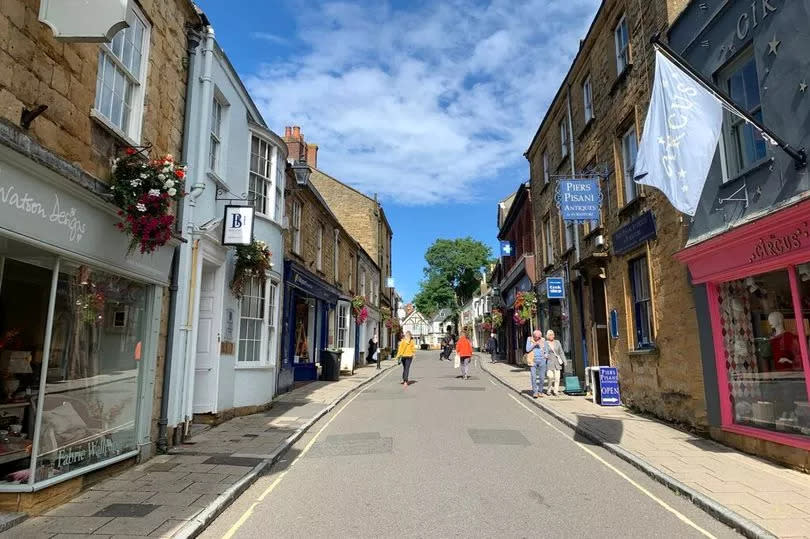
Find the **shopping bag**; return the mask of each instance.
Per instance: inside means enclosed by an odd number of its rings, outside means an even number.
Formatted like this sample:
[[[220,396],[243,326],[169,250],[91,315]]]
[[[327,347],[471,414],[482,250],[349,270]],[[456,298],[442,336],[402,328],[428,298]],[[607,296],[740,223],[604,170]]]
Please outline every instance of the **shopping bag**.
[[[459,368],[460,366],[460,357],[458,353],[455,353],[454,356],[454,368]]]

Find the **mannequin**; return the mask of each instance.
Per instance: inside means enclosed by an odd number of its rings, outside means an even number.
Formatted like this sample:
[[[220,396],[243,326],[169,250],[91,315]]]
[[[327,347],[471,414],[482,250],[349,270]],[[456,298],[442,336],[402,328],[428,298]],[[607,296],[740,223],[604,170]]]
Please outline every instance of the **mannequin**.
[[[781,312],[776,311],[769,313],[768,320],[769,325],[773,328],[774,332],[770,340],[772,352],[774,370],[781,371],[799,370],[801,368],[800,359],[797,357],[799,348],[797,336],[791,332],[785,330],[784,325],[784,317]]]

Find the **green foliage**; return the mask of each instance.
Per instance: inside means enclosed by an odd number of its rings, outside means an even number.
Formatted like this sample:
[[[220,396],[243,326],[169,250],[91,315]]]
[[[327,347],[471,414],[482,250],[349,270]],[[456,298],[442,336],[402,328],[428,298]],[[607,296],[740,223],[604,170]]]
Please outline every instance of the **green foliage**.
[[[413,302],[417,309],[424,315],[429,318],[431,317],[442,308],[455,306],[455,294],[453,289],[447,281],[438,274],[435,274],[428,277],[420,283],[420,290],[414,298]]]

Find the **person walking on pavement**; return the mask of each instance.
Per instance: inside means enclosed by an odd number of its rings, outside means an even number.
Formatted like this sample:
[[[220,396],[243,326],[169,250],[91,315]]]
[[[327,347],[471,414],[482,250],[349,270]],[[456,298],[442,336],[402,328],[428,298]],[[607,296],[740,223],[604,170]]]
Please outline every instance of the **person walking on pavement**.
[[[458,340],[456,347],[456,352],[459,354],[462,376],[465,380],[469,379],[469,367],[472,355],[472,346],[465,332],[463,332]]]
[[[403,368],[402,380],[401,384],[407,387],[409,384],[409,374],[410,368],[415,352],[415,344],[410,331],[406,331],[405,336],[400,342],[398,347],[397,356],[401,363]]]
[[[548,394],[559,395],[559,391],[561,371],[565,363],[566,358],[560,342],[555,340],[555,334],[553,330],[548,330],[546,334],[546,339],[544,349],[547,360],[547,365],[549,381],[549,385]]]
[[[368,362],[373,362],[371,361],[378,362],[378,337],[375,329],[375,332],[371,339],[369,339],[368,344]]]
[[[491,333],[491,334],[486,344],[486,350],[491,356],[491,364],[496,362],[495,358],[497,353],[497,339],[495,333]]]
[[[530,358],[531,384],[533,398],[537,398],[543,396],[544,384],[547,367],[547,359],[545,351],[545,341],[542,336],[542,332],[538,329],[533,332],[527,339],[525,350],[528,358]]]

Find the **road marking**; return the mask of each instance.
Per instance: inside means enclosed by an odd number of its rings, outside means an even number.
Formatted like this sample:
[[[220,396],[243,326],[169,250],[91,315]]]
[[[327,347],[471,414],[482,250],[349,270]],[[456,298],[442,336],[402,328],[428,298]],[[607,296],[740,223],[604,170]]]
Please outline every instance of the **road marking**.
[[[673,514],[680,520],[709,538],[716,539],[714,535],[700,526],[661,499],[656,496],[644,487],[608,462],[583,444],[573,439],[565,432],[545,419],[512,394],[508,394],[515,402],[548,426],[576,445],[588,454],[621,477],[641,492],[657,503],[662,507]]]
[[[309,451],[323,431],[332,423],[337,416],[367,389],[382,381],[393,369],[389,369],[376,380],[362,388],[354,395],[341,407],[332,416],[317,432],[307,444],[302,451],[292,462],[268,487],[257,499],[239,518],[223,537],[223,539],[231,539],[238,530],[249,518],[257,505],[265,499],[280,483],[286,475],[295,465]]]

